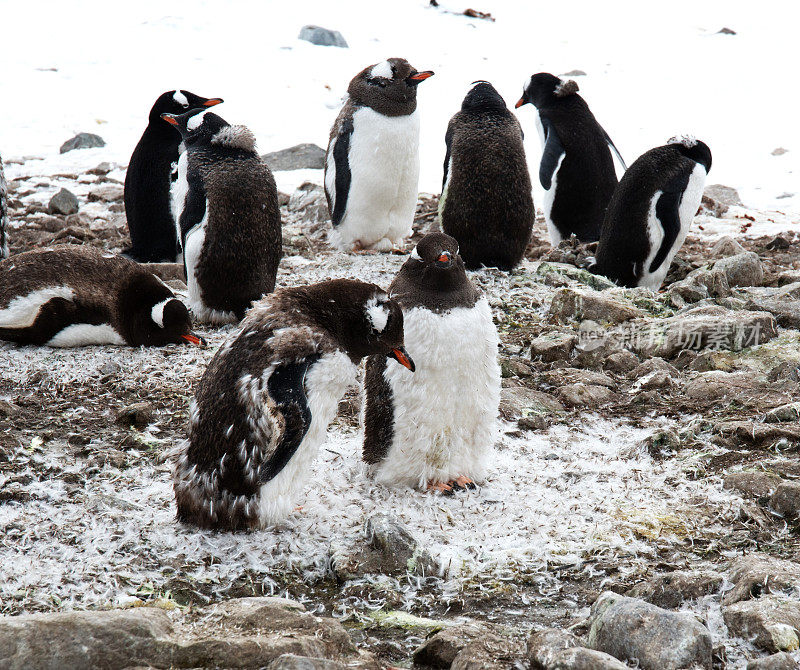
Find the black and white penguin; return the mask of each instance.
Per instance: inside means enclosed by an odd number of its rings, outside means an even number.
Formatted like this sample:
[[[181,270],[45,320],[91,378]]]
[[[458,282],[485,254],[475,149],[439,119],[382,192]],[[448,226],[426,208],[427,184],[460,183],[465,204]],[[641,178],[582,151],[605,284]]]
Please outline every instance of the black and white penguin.
[[[646,287],[656,291],[661,286],[675,255],[682,245],[702,199],[706,177],[712,162],[710,149],[705,143],[688,136],[670,139],[668,144],[650,150],[638,158],[626,172],[617,187],[609,205],[596,253],[596,262],[590,269],[625,287]]]
[[[530,180],[523,143],[523,135],[519,122],[492,85],[484,81],[476,81],[463,100],[461,110],[450,119],[445,139],[447,149],[444,165],[443,187],[439,205],[441,229],[459,242],[461,256],[468,269],[475,269],[484,265],[509,271],[521,261],[530,238],[535,217]]]
[[[497,361],[498,337],[488,301],[467,277],[456,239],[439,232],[426,235],[419,243],[390,286],[389,293],[403,308],[405,347],[418,366],[414,375],[383,354],[372,355],[367,362],[365,384],[363,459],[372,466],[376,480],[390,486],[408,486],[448,492],[454,488],[471,487],[484,477],[486,458],[494,445],[501,386],[500,368]]]
[[[182,446],[175,465],[174,482],[178,519],[206,528],[237,530],[262,528],[280,521],[288,514],[326,432],[345,390],[356,381],[358,361],[371,354],[389,354],[413,371],[414,365],[403,348],[403,317],[401,309],[379,286],[352,280],[335,280],[304,287],[284,288],[263,299],[247,315],[240,333],[221,347],[200,380],[190,412],[189,441]]]
[[[333,229],[330,237],[333,244],[346,251],[374,250],[387,251],[401,247],[410,235],[418,196],[419,160],[419,115],[417,111],[417,85],[434,74],[430,71],[419,72],[403,58],[391,58],[365,69],[353,78],[348,87],[348,97],[331,130],[325,169],[325,188]]]
[[[0,156],[0,260],[7,257],[9,253],[7,234],[8,216],[7,193],[7,184],[5,179],[2,160],[2,156]]]
[[[539,73],[531,77],[516,108],[531,102],[537,111],[536,123],[543,149],[539,172],[539,180],[545,192],[543,206],[551,243],[554,247],[574,234],[582,243],[599,240],[606,209],[617,184],[617,180],[610,148],[614,151],[623,167],[625,163],[610,138],[597,121],[584,100],[578,93],[578,84],[572,80],[564,81],[549,73]]]
[[[240,125],[233,126],[209,111],[190,111],[179,116],[164,114],[163,118],[179,129],[186,148],[178,161],[178,178],[173,189],[173,213],[178,225],[192,313],[201,321],[219,323],[241,320],[252,302],[273,291],[282,251],[281,223],[276,184],[272,173],[256,151],[255,138],[249,129]]]
[[[131,260],[86,246],[71,246],[67,245],[21,253],[0,261],[0,339],[26,344],[68,347],[102,344],[141,346],[161,346],[173,343],[201,344],[202,340],[192,333],[190,316],[186,307],[160,279]]]
[[[134,150],[129,162],[125,179],[124,194],[126,216],[132,244],[123,254],[139,262],[175,262],[180,252],[171,206],[170,193],[173,170],[176,166],[181,148],[181,135],[160,117],[162,113],[181,114],[190,110],[208,108],[223,102],[221,98],[204,98],[184,90],[167,91],[160,95],[150,111],[148,125]]]

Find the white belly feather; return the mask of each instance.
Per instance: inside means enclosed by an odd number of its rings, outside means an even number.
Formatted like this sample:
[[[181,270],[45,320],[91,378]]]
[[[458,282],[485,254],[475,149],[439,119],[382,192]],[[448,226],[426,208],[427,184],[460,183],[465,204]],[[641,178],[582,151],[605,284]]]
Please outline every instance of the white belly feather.
[[[497,360],[498,338],[487,299],[483,298],[472,308],[456,308],[444,314],[437,314],[426,309],[414,308],[404,313],[405,346],[416,365],[416,372],[412,373],[389,358],[384,376],[392,389],[394,409],[394,431],[392,444],[386,457],[377,467],[375,479],[387,485],[425,486],[429,480],[448,481],[460,476],[480,480],[484,475],[486,458],[496,440],[496,424],[500,394],[500,370]]]

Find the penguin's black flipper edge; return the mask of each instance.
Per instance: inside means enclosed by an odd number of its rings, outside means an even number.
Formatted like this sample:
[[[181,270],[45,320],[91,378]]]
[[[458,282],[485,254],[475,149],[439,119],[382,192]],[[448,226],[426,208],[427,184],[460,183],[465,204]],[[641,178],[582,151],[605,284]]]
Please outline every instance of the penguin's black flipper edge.
[[[601,127],[606,143],[616,156],[624,171],[627,171],[627,166],[619,151],[615,145],[606,131]]]
[[[353,124],[352,119],[345,119],[341,125],[338,136],[333,141],[332,151],[335,167],[335,176],[334,189],[335,193],[333,210],[331,212],[332,223],[334,227],[339,225],[345,213],[351,181],[351,171],[349,165],[349,155],[350,141],[353,131]]]
[[[451,120],[448,126],[445,137],[446,149],[446,153],[443,166],[442,194],[444,195],[444,193],[449,174],[449,165],[451,157],[452,140],[454,132]]]
[[[560,160],[565,151],[557,134],[554,126],[547,117],[542,116],[541,121],[545,134],[545,144],[543,150],[539,171],[539,179],[542,186],[545,190],[549,190]]]
[[[374,355],[367,358],[364,384],[366,400],[364,415],[364,437],[362,457],[364,461],[370,464],[378,463],[387,455],[393,439],[394,419],[392,390],[384,375],[389,359],[384,355]]]
[[[681,228],[680,214],[679,210],[683,194],[687,186],[691,172],[683,171],[667,183],[657,201],[655,213],[664,231],[664,236],[660,246],[649,268],[649,272],[653,273],[662,263],[673,246]]]
[[[263,484],[275,477],[286,465],[298,449],[309,429],[312,418],[305,390],[305,376],[308,369],[320,356],[312,356],[301,361],[282,364],[276,367],[270,376],[267,385],[267,392],[274,405],[273,412],[282,416],[284,421],[274,423],[283,426],[283,432],[278,438],[273,453],[267,455],[259,472],[259,481]]]

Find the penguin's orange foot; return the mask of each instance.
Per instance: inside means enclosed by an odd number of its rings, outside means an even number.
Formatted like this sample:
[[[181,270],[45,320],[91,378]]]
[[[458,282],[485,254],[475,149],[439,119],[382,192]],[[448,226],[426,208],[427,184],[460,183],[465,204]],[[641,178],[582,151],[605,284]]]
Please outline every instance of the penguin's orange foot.
[[[473,480],[465,476],[461,476],[447,483],[454,489],[459,490],[464,490],[468,489],[472,490],[477,488],[477,486]]]
[[[444,482],[436,481],[429,481],[427,487],[427,491],[435,493],[437,492],[443,495],[453,495],[453,488],[448,484]]]

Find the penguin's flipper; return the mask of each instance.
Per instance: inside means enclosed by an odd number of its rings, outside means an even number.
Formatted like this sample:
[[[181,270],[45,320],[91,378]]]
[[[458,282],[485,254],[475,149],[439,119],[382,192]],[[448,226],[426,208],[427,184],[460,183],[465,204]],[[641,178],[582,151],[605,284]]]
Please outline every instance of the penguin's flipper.
[[[624,171],[627,171],[627,166],[619,151],[615,145],[606,131],[601,127],[606,143],[616,156]]]
[[[444,194],[449,176],[449,165],[451,157],[452,140],[454,132],[451,121],[448,126],[445,137],[446,149],[446,153],[443,166],[442,194]]]
[[[393,440],[394,419],[392,390],[384,375],[387,365],[388,358],[383,355],[374,355],[367,358],[364,385],[366,399],[364,417],[364,438],[362,456],[363,460],[370,464],[378,463],[386,457]]]
[[[351,172],[349,164],[349,156],[350,142],[354,127],[352,118],[345,118],[340,126],[337,136],[331,140],[329,151],[332,155],[335,168],[335,173],[332,188],[333,193],[327,193],[330,212],[333,226],[339,225],[344,217],[351,183]]]
[[[206,214],[206,208],[207,198],[202,179],[198,171],[190,168],[187,173],[187,179],[188,189],[183,207],[180,213],[179,224],[181,235],[180,245],[185,246],[185,240],[188,232],[197,225],[201,223]]]
[[[545,190],[550,190],[553,178],[557,169],[562,156],[564,155],[565,151],[556,132],[554,124],[545,116],[541,116],[541,121],[545,136],[545,142],[542,155],[539,172],[539,179],[542,186]]]
[[[320,357],[316,354],[298,362],[284,363],[274,369],[267,382],[267,392],[269,396],[270,414],[282,416],[283,421],[273,421],[273,426],[282,426],[282,434],[273,436],[271,443],[275,445],[271,453],[264,454],[264,459],[259,470],[259,481],[263,484],[275,477],[286,465],[298,449],[310,427],[312,417],[305,391],[305,376],[308,368]]]
[[[691,172],[684,170],[667,183],[660,195],[656,204],[655,213],[664,231],[664,235],[659,248],[649,268],[650,273],[655,272],[661,265],[676,241],[681,228],[680,214],[679,210],[684,191],[687,187]]]

